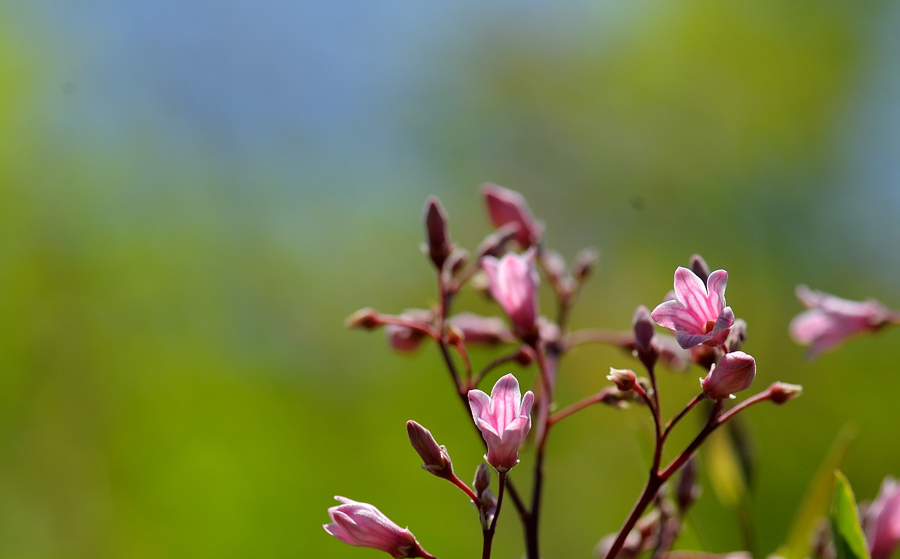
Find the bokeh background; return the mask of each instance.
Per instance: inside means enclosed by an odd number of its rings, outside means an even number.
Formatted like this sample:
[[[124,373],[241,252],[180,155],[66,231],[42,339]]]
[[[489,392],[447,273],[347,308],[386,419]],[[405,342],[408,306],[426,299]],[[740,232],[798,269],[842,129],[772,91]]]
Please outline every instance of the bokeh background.
[[[454,488],[421,472],[402,425],[415,417],[447,445],[463,478],[470,478],[482,452],[431,346],[410,357],[393,354],[381,335],[344,330],[343,318],[364,305],[392,313],[433,302],[432,274],[420,251],[422,203],[432,193],[443,199],[456,241],[471,248],[490,230],[476,189],[487,180],[520,190],[547,225],[549,243],[570,259],[584,245],[599,247],[602,261],[573,315],[573,326],[627,327],[636,304],[657,305],[671,286],[673,270],[696,252],[729,273],[728,302],[750,325],[747,349],[759,362],[758,386],[778,380],[803,384],[807,393],[787,407],[755,407],[745,416],[757,457],[750,507],[757,557],[776,549],[809,481],[841,427],[851,422],[858,432],[843,467],[861,500],[873,497],[884,474],[900,475],[898,331],[886,331],[809,362],[787,336],[788,321],[801,309],[792,292],[798,282],[855,299],[874,297],[900,308],[900,4],[895,2],[799,1],[410,1],[34,0],[0,5],[0,558],[382,557],[343,545],[321,531],[334,494],[374,503],[442,558],[479,557],[480,535],[473,512]],[[544,535],[546,558],[588,557],[599,537],[617,529],[640,490],[648,459],[646,410],[594,409],[561,424],[550,443]],[[705,493],[682,545],[722,552],[743,548],[738,520],[704,477]],[[601,388],[608,366],[635,366],[629,357],[610,350],[583,347],[563,363],[559,400],[564,405]],[[697,391],[698,370],[661,379],[668,413]],[[520,535],[511,515],[501,518],[496,558],[520,558]],[[487,312],[494,308],[470,293],[460,303]]]

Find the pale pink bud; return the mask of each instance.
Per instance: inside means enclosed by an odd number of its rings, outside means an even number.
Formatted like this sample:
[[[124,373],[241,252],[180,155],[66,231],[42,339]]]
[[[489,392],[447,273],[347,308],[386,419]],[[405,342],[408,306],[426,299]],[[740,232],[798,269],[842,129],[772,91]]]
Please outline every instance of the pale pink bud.
[[[868,508],[866,512],[866,538],[872,559],[888,559],[900,543],[900,486],[894,478],[886,477],[883,482],[878,495]]]
[[[422,468],[430,473],[443,478],[448,478],[453,475],[452,464],[450,457],[445,447],[438,445],[430,431],[414,421],[411,420],[407,422],[407,431],[411,444],[423,461]]]
[[[789,328],[791,336],[798,344],[810,346],[806,356],[812,358],[819,353],[837,347],[846,339],[857,334],[876,331],[889,322],[893,313],[877,301],[872,299],[862,302],[846,300],[823,292],[810,290],[806,285],[799,285],[796,289],[797,298],[809,309],[794,317]]]
[[[368,547],[386,552],[396,559],[423,557],[428,558],[433,557],[423,549],[409,530],[398,526],[372,505],[353,501],[343,497],[335,496],[343,504],[327,509],[332,522],[323,526],[326,532],[343,542],[353,546]]]
[[[607,377],[620,391],[627,392],[633,389],[637,381],[636,374],[631,370],[610,368],[610,373]]]
[[[543,226],[536,221],[525,199],[520,193],[494,184],[486,183],[482,188],[482,193],[485,197],[490,219],[493,225],[498,228],[513,222],[518,228],[516,239],[521,247],[526,248],[538,243],[542,237]]]
[[[680,267],[676,270],[674,284],[675,300],[666,301],[657,306],[651,314],[654,320],[660,325],[675,331],[677,341],[682,348],[688,349],[701,344],[713,346],[721,345],[726,339],[735,319],[731,308],[725,305],[725,291],[727,280],[727,272],[723,270],[712,272],[705,284],[692,270]]]
[[[487,445],[488,452],[485,458],[499,473],[507,471],[518,463],[518,450],[531,428],[530,412],[534,401],[534,394],[528,390],[522,398],[517,379],[511,374],[507,374],[498,380],[494,386],[490,396],[480,390],[474,389],[467,392],[473,418]]]
[[[780,405],[802,394],[803,388],[799,385],[777,382],[771,385],[769,389],[770,397],[769,399],[775,404]]]
[[[753,357],[741,351],[725,354],[712,368],[706,378],[701,379],[701,387],[708,398],[718,400],[729,397],[734,393],[744,390],[752,384],[756,373],[756,365]]]
[[[532,248],[522,255],[511,253],[505,254],[501,260],[487,255],[481,260],[481,264],[489,280],[490,294],[504,310],[511,321],[515,334],[526,340],[534,337],[537,333],[538,302],[537,291],[539,280],[535,267],[536,251]]]
[[[451,317],[448,322],[453,327],[461,332],[466,343],[489,345],[495,345],[501,343],[515,343],[515,337],[502,319],[495,317],[486,317],[468,312],[464,312]]]
[[[423,330],[402,325],[389,323],[385,325],[385,332],[390,346],[397,351],[402,352],[410,352],[415,351],[428,336]],[[399,317],[419,323],[423,328],[427,328],[433,320],[433,315],[432,311],[421,309],[407,309]]]
[[[452,251],[452,245],[450,241],[447,223],[447,216],[439,200],[434,196],[430,196],[426,202],[424,219],[425,231],[427,240],[426,249],[429,256],[437,269],[441,270],[445,261]]]

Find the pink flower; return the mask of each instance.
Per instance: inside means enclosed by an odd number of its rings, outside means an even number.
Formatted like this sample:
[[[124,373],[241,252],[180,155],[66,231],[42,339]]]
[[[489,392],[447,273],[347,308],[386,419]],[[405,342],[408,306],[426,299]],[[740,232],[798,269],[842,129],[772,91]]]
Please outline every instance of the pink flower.
[[[537,291],[539,280],[535,267],[536,250],[533,248],[521,255],[509,253],[499,259],[489,256],[482,257],[481,264],[489,279],[490,294],[504,310],[512,322],[514,333],[524,339],[533,338],[537,333],[538,302]]]
[[[543,226],[536,221],[524,197],[518,192],[487,182],[482,188],[482,192],[485,198],[491,222],[497,228],[513,222],[518,228],[516,239],[519,245],[525,249],[539,242],[543,231]]]
[[[737,392],[742,391],[749,387],[755,378],[756,372],[756,365],[753,357],[741,351],[736,351],[724,355],[710,370],[707,376],[701,380],[701,387],[708,398],[715,400],[727,398]]]
[[[809,309],[794,317],[789,328],[791,336],[798,344],[810,346],[806,356],[812,357],[823,351],[839,346],[845,339],[859,333],[876,331],[892,320],[893,313],[876,300],[860,302],[847,300],[823,292],[810,290],[806,285],[799,285],[796,289],[797,298]]]
[[[332,522],[323,526],[326,532],[343,542],[353,546],[368,547],[386,552],[396,559],[421,557],[432,558],[420,545],[408,529],[401,528],[390,520],[373,505],[353,501],[343,497],[335,496],[343,504],[327,509]]]
[[[727,271],[717,270],[711,273],[705,284],[695,273],[685,267],[679,267],[675,272],[674,287],[675,299],[664,302],[656,307],[650,316],[660,325],[675,331],[677,341],[682,348],[687,349],[703,344],[714,346],[720,346],[726,339],[735,319],[731,308],[725,305],[725,292],[727,280]]]
[[[507,471],[518,463],[518,450],[531,428],[530,412],[534,399],[534,394],[528,390],[522,399],[518,381],[512,374],[507,374],[497,381],[490,396],[477,389],[469,390],[468,396],[473,418],[487,444],[488,452],[485,458],[499,473]]]
[[[886,477],[883,482],[878,495],[868,508],[866,514],[866,537],[872,559],[888,559],[900,543],[900,486],[894,478]]]

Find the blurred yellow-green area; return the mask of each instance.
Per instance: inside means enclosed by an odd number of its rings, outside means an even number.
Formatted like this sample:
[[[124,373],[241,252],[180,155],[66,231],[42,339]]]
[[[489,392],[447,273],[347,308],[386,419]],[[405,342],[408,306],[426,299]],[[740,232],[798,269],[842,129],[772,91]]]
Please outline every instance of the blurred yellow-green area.
[[[860,500],[872,499],[883,476],[900,474],[898,330],[887,330],[809,362],[787,336],[788,320],[802,309],[792,293],[798,282],[852,299],[875,298],[900,309],[900,5],[891,2],[706,0],[429,2],[407,0],[310,2],[37,0],[0,6],[0,559],[380,557],[379,552],[348,547],[322,531],[334,494],[374,504],[442,559],[480,557],[481,536],[475,512],[455,488],[421,471],[403,424],[415,418],[448,447],[459,475],[469,481],[483,452],[432,345],[409,357],[392,353],[382,335],[345,330],[345,316],[366,305],[390,313],[433,304],[435,289],[429,264],[419,251],[423,200],[436,193],[447,208],[453,240],[471,250],[490,229],[476,188],[487,180],[521,191],[546,225],[548,244],[570,259],[585,245],[600,248],[602,260],[573,313],[573,326],[626,329],[636,305],[656,306],[670,289],[674,270],[696,252],[729,273],[728,304],[750,325],[746,350],[757,359],[759,389],[776,380],[805,385],[804,397],[782,407],[758,405],[743,416],[757,458],[747,506],[754,554],[764,558],[782,542],[805,489],[842,426],[852,424],[858,434],[842,467]],[[562,422],[549,442],[543,539],[547,559],[589,558],[599,538],[618,529],[639,494],[649,462],[651,426],[644,409],[597,408]],[[721,553],[745,548],[738,511],[714,492],[704,454],[703,494],[678,545]],[[605,387],[608,367],[639,367],[627,354],[584,346],[562,362],[558,400],[564,406]],[[661,377],[664,413],[671,416],[697,391],[697,369]],[[501,517],[494,558],[521,558],[521,533],[511,509]],[[702,420],[697,413],[675,434],[671,448],[685,444]],[[500,314],[474,292],[464,294],[459,307]],[[526,485],[531,450],[513,475]],[[529,383],[534,371],[508,368]],[[497,354],[474,352],[476,366]]]

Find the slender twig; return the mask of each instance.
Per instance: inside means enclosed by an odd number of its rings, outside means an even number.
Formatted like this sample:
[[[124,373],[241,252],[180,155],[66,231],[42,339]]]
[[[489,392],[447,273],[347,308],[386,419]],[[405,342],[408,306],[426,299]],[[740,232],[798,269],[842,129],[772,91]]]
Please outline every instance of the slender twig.
[[[497,523],[501,510],[506,484],[507,472],[499,472],[499,486],[497,504],[494,515],[489,527],[483,529],[483,536],[484,540],[483,547],[482,559],[490,559],[492,545]]]
[[[519,358],[521,350],[520,349],[512,353],[496,358],[488,364],[474,376],[470,384],[472,388],[477,388],[484,377],[494,369],[504,364],[515,361]]]
[[[666,424],[663,434],[663,439],[667,439],[668,435],[677,423],[692,409],[701,401],[706,398],[705,393],[701,392],[696,396],[673,418]]]
[[[634,336],[631,331],[623,332],[614,331],[596,328],[577,330],[568,334],[565,339],[565,345],[569,348],[590,343],[595,343],[613,346],[628,349],[633,348],[634,344]]]
[[[592,405],[603,402],[612,394],[617,390],[613,387],[606,387],[599,392],[567,407],[555,413],[549,418],[548,427],[551,427],[561,420],[575,413]]]

